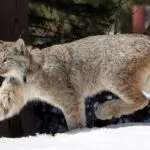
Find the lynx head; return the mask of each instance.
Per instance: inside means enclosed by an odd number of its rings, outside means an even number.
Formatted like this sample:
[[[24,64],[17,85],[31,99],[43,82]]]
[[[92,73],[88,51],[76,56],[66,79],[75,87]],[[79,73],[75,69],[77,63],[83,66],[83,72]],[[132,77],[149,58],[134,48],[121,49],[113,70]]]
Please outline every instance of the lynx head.
[[[24,82],[24,79],[26,75],[28,63],[29,63],[29,53],[27,49],[23,40],[21,39],[19,39],[15,42],[5,42],[1,41],[0,44],[0,76],[7,77],[13,77],[17,79],[21,82]]]

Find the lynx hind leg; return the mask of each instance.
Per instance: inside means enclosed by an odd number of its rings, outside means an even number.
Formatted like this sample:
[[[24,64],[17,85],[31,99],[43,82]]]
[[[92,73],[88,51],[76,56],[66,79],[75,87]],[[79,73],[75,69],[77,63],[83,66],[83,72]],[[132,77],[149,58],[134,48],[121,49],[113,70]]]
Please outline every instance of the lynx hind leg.
[[[98,107],[96,111],[95,112],[96,117],[102,120],[105,120],[114,118],[118,118],[122,116],[123,115],[127,115],[132,113],[140,109],[143,109],[147,104],[148,106],[148,101],[146,97],[143,94],[143,93],[136,88],[127,87],[126,91],[125,89],[120,93],[115,93],[122,99],[113,100],[105,102],[105,103]]]
[[[9,83],[7,84],[3,84],[0,90],[0,120],[3,120],[7,118],[11,117],[20,111],[21,109],[25,104],[23,96],[23,89],[22,85],[18,84],[13,84]]]

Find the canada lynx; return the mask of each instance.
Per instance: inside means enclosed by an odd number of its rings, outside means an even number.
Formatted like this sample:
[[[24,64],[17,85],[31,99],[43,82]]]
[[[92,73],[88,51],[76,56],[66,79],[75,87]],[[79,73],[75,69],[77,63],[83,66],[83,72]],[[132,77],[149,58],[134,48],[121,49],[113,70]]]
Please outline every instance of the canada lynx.
[[[142,91],[148,91],[150,74],[150,38],[143,35],[128,35],[112,35],[92,36],[69,43],[65,44],[55,45],[41,50],[35,49],[29,51],[25,46],[23,40],[19,39],[16,43],[10,42],[1,42],[0,51],[0,75],[5,78],[0,89],[0,120],[10,117],[17,113],[27,102],[37,98],[47,102],[61,109],[65,116],[67,123],[69,129],[80,128],[86,125],[84,102],[85,97],[100,92],[104,90],[108,90],[119,96],[121,100],[114,100],[106,102],[96,109],[95,113],[98,118],[103,120],[110,119],[114,117],[118,117],[132,113],[137,110],[144,108],[148,103],[147,98],[143,95]]]

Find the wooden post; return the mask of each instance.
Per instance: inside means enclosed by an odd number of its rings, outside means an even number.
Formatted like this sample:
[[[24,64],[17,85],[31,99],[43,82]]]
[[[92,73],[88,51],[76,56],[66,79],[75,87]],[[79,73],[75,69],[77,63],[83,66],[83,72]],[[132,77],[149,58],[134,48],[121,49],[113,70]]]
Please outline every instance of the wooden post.
[[[23,38],[26,39],[27,37],[28,18],[28,5],[27,0],[0,0],[0,39],[6,41],[12,41],[16,40],[19,36],[19,35],[23,35]]]
[[[27,44],[28,41],[28,35],[27,37],[28,31],[28,1],[26,0],[0,0],[0,40],[9,41],[16,41],[20,36],[24,39]],[[0,122],[0,136],[5,136],[16,137],[25,135],[26,136],[31,134],[33,135],[36,131],[36,125],[34,112],[33,107],[32,105],[28,105],[21,113],[21,114],[16,116],[11,119],[5,120],[7,121]]]
[[[4,120],[6,121],[1,121],[0,124],[0,137],[10,137],[9,128],[8,120]]]
[[[23,133],[24,136],[35,135],[36,132],[37,134],[36,121],[34,110],[34,108],[32,103],[30,103],[26,106],[25,107],[21,112],[20,114],[22,125],[22,127],[24,134]]]

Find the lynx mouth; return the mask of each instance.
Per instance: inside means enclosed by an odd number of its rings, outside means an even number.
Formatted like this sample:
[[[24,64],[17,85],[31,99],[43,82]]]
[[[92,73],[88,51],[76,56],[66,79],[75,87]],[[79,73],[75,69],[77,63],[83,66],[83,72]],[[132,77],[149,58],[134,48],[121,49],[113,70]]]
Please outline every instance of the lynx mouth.
[[[2,86],[2,84],[5,79],[5,77],[1,76],[0,77],[0,86]]]

